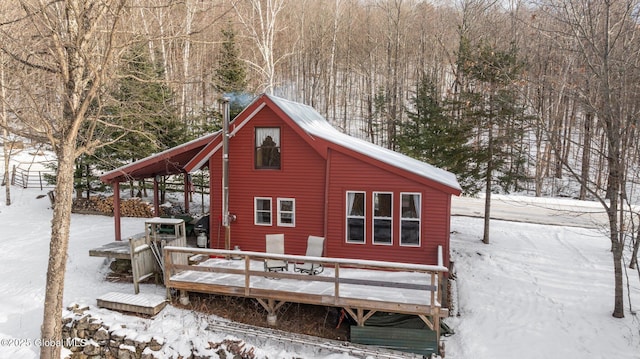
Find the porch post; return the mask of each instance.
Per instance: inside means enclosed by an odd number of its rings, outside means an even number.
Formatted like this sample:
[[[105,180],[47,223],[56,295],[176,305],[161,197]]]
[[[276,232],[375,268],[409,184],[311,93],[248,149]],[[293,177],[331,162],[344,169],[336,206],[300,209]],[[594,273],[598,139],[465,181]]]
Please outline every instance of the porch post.
[[[185,213],[189,213],[189,206],[191,191],[191,175],[185,172],[184,177],[184,209]]]
[[[215,248],[213,244],[214,242],[212,236],[213,231],[216,227],[216,219],[214,216],[214,188],[214,165],[213,156],[211,156],[209,160],[209,213],[209,247],[212,248],[220,249],[219,242],[219,233]]]
[[[117,181],[113,183],[114,199],[113,203],[114,213],[115,235],[115,241],[122,241],[121,234],[121,223],[120,200],[120,189],[119,182]]]
[[[153,192],[154,212],[156,217],[160,217],[159,196],[159,192],[158,177],[160,176],[154,176],[153,181]]]

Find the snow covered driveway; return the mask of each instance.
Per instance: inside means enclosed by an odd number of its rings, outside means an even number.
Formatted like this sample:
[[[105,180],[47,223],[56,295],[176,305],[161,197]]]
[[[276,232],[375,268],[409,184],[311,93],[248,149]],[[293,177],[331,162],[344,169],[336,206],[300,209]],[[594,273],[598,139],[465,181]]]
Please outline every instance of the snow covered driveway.
[[[587,228],[607,228],[607,216],[601,204],[597,202],[570,200],[572,199],[534,197],[511,195],[502,195],[492,194],[490,218],[518,222],[557,225]],[[452,215],[457,215],[484,218],[484,197],[482,193],[478,198],[466,197],[452,197]]]

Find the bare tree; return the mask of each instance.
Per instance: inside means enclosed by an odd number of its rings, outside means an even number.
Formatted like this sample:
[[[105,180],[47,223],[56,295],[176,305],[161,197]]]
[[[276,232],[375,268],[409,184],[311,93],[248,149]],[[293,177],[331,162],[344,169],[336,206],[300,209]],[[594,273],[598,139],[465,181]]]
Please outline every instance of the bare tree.
[[[50,2],[45,0],[19,0],[20,12],[15,18],[7,20],[2,28],[2,35],[14,42],[2,48],[24,71],[20,89],[24,94],[17,106],[21,106],[20,111],[13,111],[24,127],[30,130],[23,135],[49,142],[57,156],[56,201],[53,214],[42,331],[42,339],[60,341],[62,334],[62,304],[69,238],[70,218],[73,195],[74,160],[81,154],[91,150],[100,143],[92,136],[92,129],[98,118],[88,116],[90,107],[94,105],[101,88],[108,77],[114,52],[113,47],[119,18],[125,5],[126,0],[71,0]],[[40,354],[43,359],[60,358],[60,346],[42,346]],[[48,101],[42,96],[52,96],[48,109],[41,106],[42,101]],[[84,127],[83,138],[78,135]]]
[[[288,53],[280,55],[276,54],[277,49],[275,47],[276,36],[280,29],[277,22],[278,16],[285,6],[285,0],[245,0],[241,2],[233,3],[237,15],[249,37],[254,43],[259,54],[258,59],[246,59],[247,63],[259,74],[262,80],[260,86],[261,90],[273,94],[276,84],[276,67],[278,63],[288,55]]]
[[[5,205],[11,206],[10,173],[9,171],[10,167],[10,159],[13,146],[13,142],[9,142],[9,130],[8,132],[9,124],[5,103],[6,99],[6,92],[4,56],[0,52],[0,126],[3,132],[1,138],[3,142],[4,173],[3,179],[1,181],[5,188]]]
[[[623,253],[625,245],[625,212],[624,203],[628,200],[627,191],[627,170],[629,166],[628,145],[630,141],[630,129],[635,127],[638,110],[636,105],[640,91],[637,78],[633,77],[631,69],[637,68],[638,54],[640,50],[640,43],[637,37],[637,2],[633,0],[607,0],[600,2],[586,2],[570,0],[557,2],[548,2],[546,7],[550,17],[558,20],[565,27],[563,32],[553,32],[567,39],[569,43],[576,44],[573,50],[579,56],[582,76],[575,74],[574,95],[581,104],[588,121],[593,116],[598,129],[602,131],[603,146],[599,146],[598,156],[605,163],[606,185],[600,186],[589,177],[584,177],[585,170],[574,170],[573,165],[565,159],[560,158],[571,173],[602,205],[608,216],[609,223],[608,234],[611,242],[614,270],[614,302],[613,317],[624,318]]]

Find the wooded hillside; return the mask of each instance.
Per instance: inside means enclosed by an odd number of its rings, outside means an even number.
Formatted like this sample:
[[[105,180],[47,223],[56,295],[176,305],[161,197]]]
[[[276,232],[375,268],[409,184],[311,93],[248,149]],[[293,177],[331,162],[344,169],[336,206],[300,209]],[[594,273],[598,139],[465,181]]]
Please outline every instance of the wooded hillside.
[[[620,116],[625,122],[624,155],[632,168],[637,157],[636,115],[638,39],[634,38],[636,17],[634,0],[608,1],[600,5],[571,0],[555,1],[505,1],[467,0],[445,1],[394,0],[235,0],[197,1],[148,0],[129,1],[117,35],[123,53],[135,44],[145,43],[152,61],[161,65],[166,83],[173,91],[176,112],[185,123],[193,125],[208,119],[222,93],[217,76],[222,66],[231,66],[222,58],[228,31],[246,76],[244,91],[252,93],[267,92],[313,106],[335,126],[348,133],[397,150],[413,152],[401,147],[406,122],[411,122],[420,83],[427,77],[433,85],[433,95],[451,123],[467,124],[468,140],[478,149],[486,149],[490,118],[494,131],[499,157],[501,178],[493,179],[503,191],[527,190],[531,193],[591,197],[588,191],[606,187],[607,150],[602,119],[597,109],[604,55],[608,57],[611,76],[608,80]],[[2,4],[5,62],[16,53],[16,45],[37,51],[36,37],[19,38],[32,32],[20,19],[24,14],[12,0]],[[589,186],[565,188],[570,177],[563,163],[567,163]],[[8,63],[4,83],[11,84],[18,65]],[[511,65],[499,64],[502,55],[512,56]],[[615,37],[603,44],[605,27]],[[505,74],[501,80],[486,78],[493,72]],[[105,81],[115,86],[117,77]],[[513,108],[505,109],[503,102],[511,103]]]

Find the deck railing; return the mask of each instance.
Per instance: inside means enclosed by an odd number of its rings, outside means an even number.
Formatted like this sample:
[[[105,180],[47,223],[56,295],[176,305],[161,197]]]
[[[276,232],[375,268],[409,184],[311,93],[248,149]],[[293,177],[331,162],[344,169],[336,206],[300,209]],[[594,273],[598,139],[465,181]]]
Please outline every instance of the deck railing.
[[[447,268],[441,265],[425,265],[353,259],[283,255],[246,251],[190,248],[168,246],[164,248],[165,283],[166,287],[187,291],[268,299],[269,300],[324,305],[357,309],[356,320],[364,322],[368,317],[362,309],[370,310],[370,315],[377,311],[384,311],[420,315],[426,322],[425,315],[435,319],[433,324],[437,323],[439,317],[446,315],[446,309],[441,309],[442,293],[442,281]],[[417,291],[420,299],[419,303],[380,298],[356,298],[342,294],[345,285],[354,285],[387,291]],[[256,260],[261,262],[267,259],[283,260],[292,263],[315,263],[324,265],[325,271],[322,275],[308,275],[291,271],[277,272],[268,272],[255,267]],[[347,268],[368,269],[398,272],[410,272],[425,273],[424,282],[406,282],[386,279],[382,276],[353,277],[345,274]],[[228,259],[236,264],[232,266],[187,265],[172,263],[171,256],[176,253],[185,253]],[[275,281],[281,288],[269,288],[254,283],[266,280],[263,278],[292,279],[300,282],[299,288],[308,287],[314,283],[321,283],[334,289],[320,293],[307,293],[282,288],[283,282]],[[197,272],[210,275],[214,273],[238,275],[232,284],[215,283],[197,279]]]

